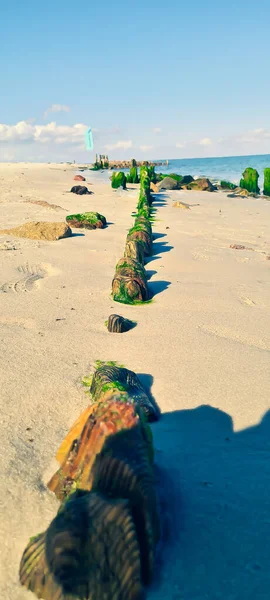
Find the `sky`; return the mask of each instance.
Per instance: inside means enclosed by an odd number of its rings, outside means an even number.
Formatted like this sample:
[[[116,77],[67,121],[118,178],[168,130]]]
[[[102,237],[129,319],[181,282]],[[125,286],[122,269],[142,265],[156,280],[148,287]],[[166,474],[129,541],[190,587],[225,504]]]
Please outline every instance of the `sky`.
[[[10,0],[1,5],[0,68],[0,161],[24,160],[33,161],[92,161],[94,153],[85,150],[83,133],[91,125],[94,138],[94,152],[108,154],[110,158],[164,159],[257,154],[270,153],[270,82],[269,73],[270,39],[269,32],[270,0],[259,0],[255,3],[248,0],[189,0],[170,0],[166,2],[147,0],[130,3],[119,0],[92,1],[48,0],[43,3],[32,0]]]

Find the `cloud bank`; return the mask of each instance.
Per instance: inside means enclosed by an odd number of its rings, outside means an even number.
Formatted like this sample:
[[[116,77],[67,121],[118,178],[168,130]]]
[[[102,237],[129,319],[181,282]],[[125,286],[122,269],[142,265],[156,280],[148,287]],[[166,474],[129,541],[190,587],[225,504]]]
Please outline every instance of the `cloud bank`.
[[[64,112],[68,113],[70,111],[70,107],[66,105],[56,104],[52,104],[44,113],[44,118],[45,118],[51,113],[55,113]]]

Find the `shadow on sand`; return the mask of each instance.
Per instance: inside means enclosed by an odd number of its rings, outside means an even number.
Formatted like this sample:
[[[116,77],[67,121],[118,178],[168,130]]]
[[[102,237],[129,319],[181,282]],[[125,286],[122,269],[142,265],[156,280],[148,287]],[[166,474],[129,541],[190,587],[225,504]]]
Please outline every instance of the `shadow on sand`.
[[[162,538],[157,555],[157,564],[154,582],[146,597],[150,599],[213,600],[252,600],[256,598],[265,600],[269,597],[270,581],[269,559],[270,549],[270,410],[258,425],[238,432],[234,432],[232,419],[227,413],[207,405],[203,405],[195,409],[175,411],[161,415],[161,420],[152,426],[156,451],[155,455],[162,522]],[[148,390],[151,380],[144,375],[142,381]]]

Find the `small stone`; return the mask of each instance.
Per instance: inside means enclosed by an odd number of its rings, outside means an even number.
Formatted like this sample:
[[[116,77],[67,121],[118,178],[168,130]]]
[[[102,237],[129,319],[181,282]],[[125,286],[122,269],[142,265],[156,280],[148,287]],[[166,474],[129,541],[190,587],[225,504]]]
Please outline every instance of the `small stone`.
[[[185,210],[190,209],[190,205],[179,201],[177,201],[173,203],[173,207],[185,209]]]
[[[243,250],[247,248],[243,245],[237,244],[232,244],[231,243],[230,248],[239,250]]]
[[[70,191],[71,192],[79,195],[92,194],[93,194],[93,192],[88,190],[89,189],[85,186],[81,186],[77,185],[79,186],[73,186]]]
[[[85,177],[84,177],[80,175],[75,175],[74,178],[75,181],[86,181]]]

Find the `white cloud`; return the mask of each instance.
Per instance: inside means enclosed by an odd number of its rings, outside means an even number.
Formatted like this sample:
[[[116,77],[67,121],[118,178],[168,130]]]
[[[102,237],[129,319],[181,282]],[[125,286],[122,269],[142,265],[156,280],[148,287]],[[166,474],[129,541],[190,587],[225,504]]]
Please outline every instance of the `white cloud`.
[[[65,112],[67,113],[70,111],[70,107],[66,105],[56,104],[52,104],[44,113],[44,118],[46,118],[47,117],[49,113]]]
[[[44,125],[32,124],[26,121],[21,121],[14,125],[0,124],[0,142],[7,143],[13,142],[22,144],[23,143],[37,143],[46,144],[50,142],[53,142],[57,144],[63,144],[78,145],[82,144],[84,140],[83,137],[86,130],[87,126],[83,124],[76,124],[72,126],[59,126],[54,122]]]
[[[132,145],[133,145],[131,140],[127,140],[129,141],[119,141],[114,144],[111,144],[105,145],[105,149],[109,150],[122,149],[127,149],[132,147]]]
[[[176,143],[176,148],[184,148],[185,146],[185,144],[183,143]]]
[[[212,144],[212,140],[211,139],[206,137],[207,138],[204,138],[199,141],[199,145],[206,146],[208,146]]]
[[[154,147],[150,145],[142,145],[139,147],[142,152],[146,152],[152,149]]]
[[[161,133],[162,129],[158,127],[154,127],[156,128],[153,128],[153,132],[156,133]]]

